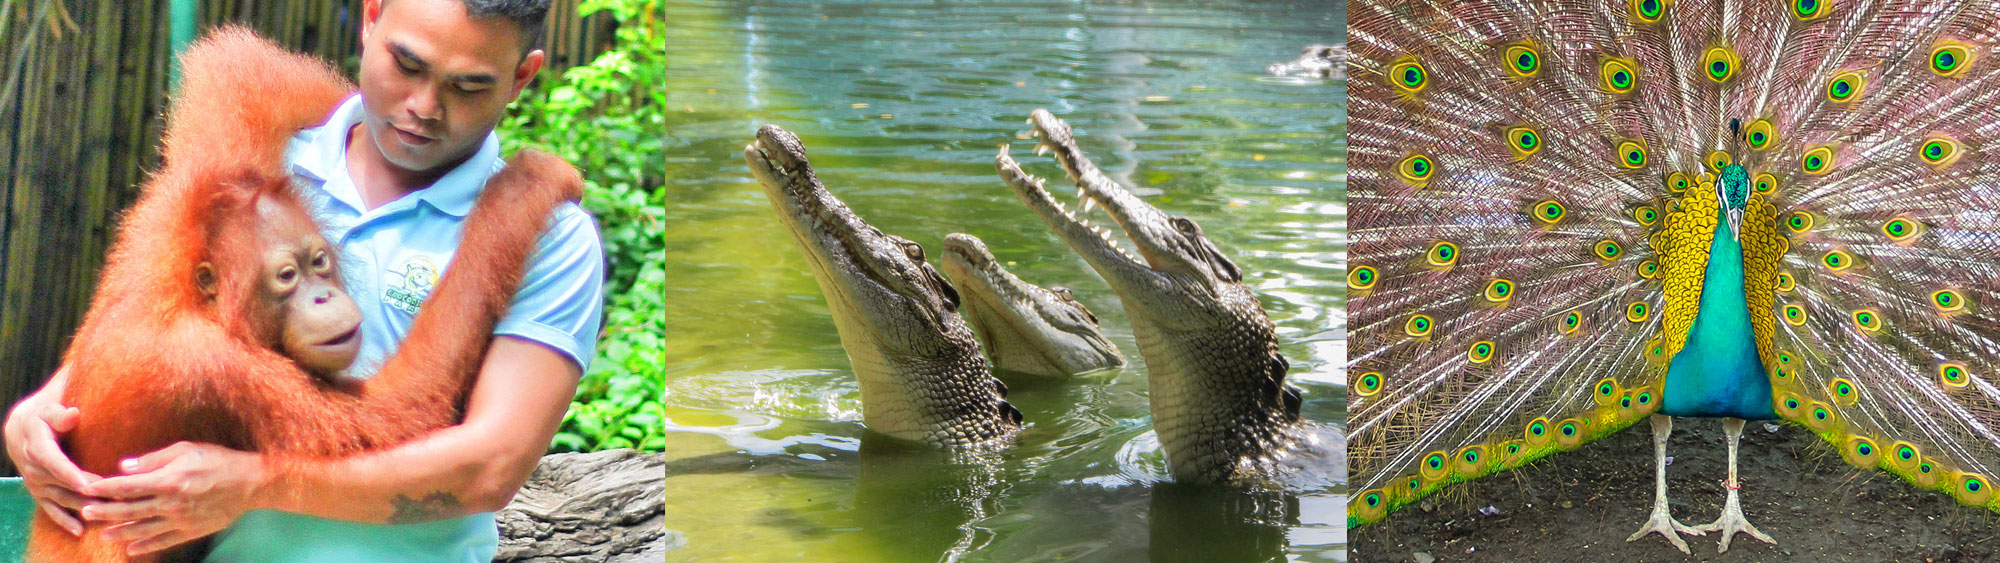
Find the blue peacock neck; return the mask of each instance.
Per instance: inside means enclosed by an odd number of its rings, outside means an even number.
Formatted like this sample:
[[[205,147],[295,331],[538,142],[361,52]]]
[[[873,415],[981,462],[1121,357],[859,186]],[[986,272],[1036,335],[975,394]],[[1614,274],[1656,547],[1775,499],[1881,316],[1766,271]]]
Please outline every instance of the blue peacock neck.
[[[1745,291],[1743,249],[1738,235],[1747,199],[1748,175],[1741,166],[1733,164],[1726,166],[1719,178],[1715,229],[1709,249],[1698,311],[1685,346],[1672,358],[1665,381],[1660,413],[1671,416],[1692,417],[1724,417],[1755,420],[1778,418],[1772,408],[1772,389],[1758,353]]]

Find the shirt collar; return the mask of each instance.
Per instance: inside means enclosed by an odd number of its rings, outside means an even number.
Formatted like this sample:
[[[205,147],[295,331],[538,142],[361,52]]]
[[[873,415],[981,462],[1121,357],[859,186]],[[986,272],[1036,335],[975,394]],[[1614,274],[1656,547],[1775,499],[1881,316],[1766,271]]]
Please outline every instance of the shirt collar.
[[[318,129],[305,132],[310,148],[292,163],[297,170],[331,187],[339,183],[347,188],[331,194],[356,210],[364,208],[346,168],[347,131],[362,121],[365,116],[360,94],[356,93],[347,98]],[[417,190],[383,206],[378,212],[423,202],[442,212],[459,217],[465,216],[471,209],[487,179],[503,165],[499,157],[499,142],[496,134],[489,132],[473,155],[434,182],[431,186]],[[337,177],[343,182],[333,182]]]

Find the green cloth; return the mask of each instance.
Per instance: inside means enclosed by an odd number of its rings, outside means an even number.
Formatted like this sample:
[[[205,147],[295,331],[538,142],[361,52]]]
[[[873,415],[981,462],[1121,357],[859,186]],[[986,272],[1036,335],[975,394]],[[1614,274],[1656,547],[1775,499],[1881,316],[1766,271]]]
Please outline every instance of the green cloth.
[[[31,497],[27,493],[20,478],[0,478],[0,523],[5,523],[0,528],[0,561],[19,561],[24,552],[28,533],[36,509]]]
[[[258,510],[247,513],[232,527],[217,535],[213,550],[207,562],[336,563],[390,560],[411,563],[487,563],[492,560],[499,538],[493,513],[481,513],[465,517],[417,524],[381,525],[353,523],[269,510]]]

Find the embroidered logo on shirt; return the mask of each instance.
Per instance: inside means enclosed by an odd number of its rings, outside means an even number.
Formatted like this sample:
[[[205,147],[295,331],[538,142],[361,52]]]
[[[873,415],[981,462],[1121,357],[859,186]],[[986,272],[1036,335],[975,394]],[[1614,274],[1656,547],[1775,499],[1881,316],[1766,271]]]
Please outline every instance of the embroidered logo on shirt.
[[[428,298],[438,279],[439,269],[427,258],[420,255],[403,260],[402,264],[389,272],[402,276],[401,283],[387,285],[383,292],[383,302],[396,309],[415,316],[424,301]]]

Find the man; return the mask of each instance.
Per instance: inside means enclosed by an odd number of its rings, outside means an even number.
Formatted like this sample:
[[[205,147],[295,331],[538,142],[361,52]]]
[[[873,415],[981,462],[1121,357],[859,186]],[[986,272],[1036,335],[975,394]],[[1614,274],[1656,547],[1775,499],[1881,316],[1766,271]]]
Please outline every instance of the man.
[[[594,349],[602,314],[603,253],[594,223],[579,207],[565,204],[553,217],[507,316],[499,325],[469,397],[464,421],[399,446],[318,465],[299,474],[272,474],[258,454],[186,442],[121,463],[121,475],[104,478],[81,471],[59,450],[58,435],[75,427],[76,410],[59,404],[68,376],[64,370],[10,413],[5,428],[8,451],[41,509],[70,531],[81,531],[81,519],[114,523],[108,530],[135,554],[149,553],[219,532],[211,559],[255,561],[490,561],[498,541],[492,512],[504,507],[532,471],[556,430]],[[548,0],[365,0],[361,33],[360,94],[342,103],[325,125],[298,133],[287,152],[295,183],[313,206],[327,238],[339,245],[348,288],[363,311],[364,346],[356,369],[370,371],[393,352],[456,246],[460,225],[487,179],[502,166],[493,127],[543,65],[544,53],[537,49]]]

